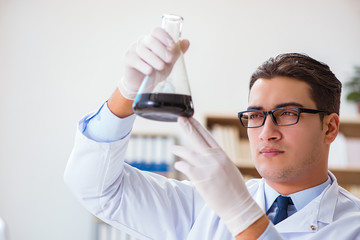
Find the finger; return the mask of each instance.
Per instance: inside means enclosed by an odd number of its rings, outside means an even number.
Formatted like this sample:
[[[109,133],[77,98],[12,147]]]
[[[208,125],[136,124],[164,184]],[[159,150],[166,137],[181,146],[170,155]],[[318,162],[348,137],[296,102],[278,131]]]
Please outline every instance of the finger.
[[[180,117],[179,116],[178,121],[181,127],[184,131],[186,135],[190,138],[191,142],[195,145],[196,148],[202,150],[201,152],[205,151],[209,148],[216,148],[219,146],[216,142],[207,131],[207,130],[203,128],[199,122],[198,122],[193,118]]]
[[[205,172],[207,171],[198,171],[198,168],[193,166],[187,162],[183,161],[178,161],[174,163],[174,168],[188,177],[191,182],[195,184],[195,186],[200,184],[205,183],[214,178],[214,176],[209,175]]]
[[[169,48],[173,48],[175,46],[175,42],[171,36],[165,30],[161,28],[156,28],[152,31],[151,36],[152,36],[157,39],[164,45]]]
[[[182,52],[182,53],[186,53],[186,52],[188,49],[190,45],[190,42],[186,39],[182,39],[184,40],[180,40],[180,48]]]
[[[206,140],[206,141],[210,147],[215,148],[219,148],[219,146],[218,144],[209,131],[202,126],[196,119],[191,117],[192,118],[189,118],[190,123],[192,124],[195,129],[197,129],[197,130],[202,137],[202,138]]]
[[[190,140],[193,145],[195,145],[196,150],[197,149],[201,149],[203,151],[208,148],[210,147],[210,146],[197,130],[197,129],[193,127],[189,120],[189,118],[183,117],[178,117],[178,122],[180,126],[184,132]]]
[[[164,69],[165,67],[165,62],[155,53],[144,44],[144,42],[142,42],[137,45],[135,50],[137,55],[145,62],[150,66],[156,70],[160,71]]]
[[[194,157],[196,153],[195,152],[191,150],[186,148],[186,147],[175,145],[171,146],[170,147],[170,152],[172,153],[180,158],[184,159],[186,161],[192,161],[192,159],[196,159]]]
[[[188,178],[189,176],[189,174],[192,168],[193,168],[188,162],[180,160],[180,161],[175,162],[174,167],[177,170],[181,172],[187,176]]]
[[[167,63],[171,63],[172,62],[174,58],[175,52],[173,51],[165,45],[160,41],[152,36],[148,36],[144,38],[143,43],[145,46],[147,48],[158,57],[163,61]]]
[[[172,153],[185,161],[189,162],[190,165],[199,167],[211,165],[212,164],[208,157],[204,157],[198,153],[194,151],[183,146],[174,145],[170,147],[170,150]]]
[[[135,69],[141,73],[145,75],[149,75],[152,73],[153,69],[151,66],[138,56],[138,55],[135,50],[136,46],[132,46],[132,48],[125,53],[124,60],[125,64],[127,67]]]

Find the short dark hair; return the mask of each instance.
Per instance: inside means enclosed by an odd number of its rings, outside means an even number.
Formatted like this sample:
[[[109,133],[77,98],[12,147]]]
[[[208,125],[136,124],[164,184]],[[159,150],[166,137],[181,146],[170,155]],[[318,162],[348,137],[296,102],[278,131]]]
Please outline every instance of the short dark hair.
[[[310,86],[311,90],[310,94],[318,109],[327,111],[331,113],[337,113],[339,116],[341,91],[342,85],[341,83],[330,69],[329,66],[306,55],[297,53],[284,53],[286,54],[281,54],[274,58],[271,58],[258,67],[251,77],[249,90],[250,90],[257,79],[261,78],[269,79],[280,76],[294,78],[305,82]]]

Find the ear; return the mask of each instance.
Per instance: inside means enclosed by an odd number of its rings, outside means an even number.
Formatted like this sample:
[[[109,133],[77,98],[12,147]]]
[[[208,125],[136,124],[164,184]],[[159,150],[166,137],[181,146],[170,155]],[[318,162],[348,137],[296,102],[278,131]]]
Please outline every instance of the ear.
[[[323,129],[325,134],[324,137],[324,142],[325,144],[329,144],[333,142],[335,139],[339,131],[339,118],[338,114],[334,113],[332,113],[332,114],[324,116],[323,123]]]

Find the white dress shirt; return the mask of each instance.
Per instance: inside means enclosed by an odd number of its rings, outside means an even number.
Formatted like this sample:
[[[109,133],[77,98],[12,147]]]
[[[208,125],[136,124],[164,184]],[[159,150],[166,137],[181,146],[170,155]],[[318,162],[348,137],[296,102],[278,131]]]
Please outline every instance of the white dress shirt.
[[[105,103],[96,114],[87,116],[80,121],[74,147],[65,171],[65,180],[74,193],[87,209],[99,218],[115,227],[140,239],[169,240],[173,239],[190,240],[207,239],[215,240],[234,239],[221,220],[207,205],[189,181],[179,181],[148,172],[142,172],[128,165],[123,161],[134,117],[119,119],[112,115]],[[270,223],[266,230],[259,239],[340,239],[349,240],[360,239],[360,200],[356,198],[338,185],[335,176],[329,172],[328,183],[324,185],[320,194],[313,194],[319,190],[307,192],[307,195],[313,195],[302,208],[275,226]],[[268,209],[266,201],[265,179],[255,179],[247,182],[248,191],[265,213]],[[114,126],[102,123],[109,118]],[[108,138],[104,133],[110,133]]]

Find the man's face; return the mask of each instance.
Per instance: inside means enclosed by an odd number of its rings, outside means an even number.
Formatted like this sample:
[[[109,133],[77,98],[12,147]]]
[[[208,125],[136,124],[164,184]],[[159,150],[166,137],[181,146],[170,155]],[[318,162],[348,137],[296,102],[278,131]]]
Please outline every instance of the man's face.
[[[310,180],[315,182],[318,174],[322,179],[324,176],[319,171],[323,173],[327,166],[327,153],[326,144],[324,144],[324,131],[322,127],[322,123],[318,114],[301,113],[299,121],[297,124],[289,126],[276,126],[273,122],[270,116],[267,116],[265,123],[261,128],[248,128],[248,134],[250,142],[252,158],[259,173],[268,183],[274,187],[279,184],[289,184],[296,185],[301,189],[301,185]],[[310,96],[310,87],[307,83],[292,78],[284,77],[277,77],[270,79],[258,79],[254,84],[250,92],[249,99],[249,109],[256,109],[266,111],[272,110],[281,107],[298,107],[316,109],[315,103]]]

